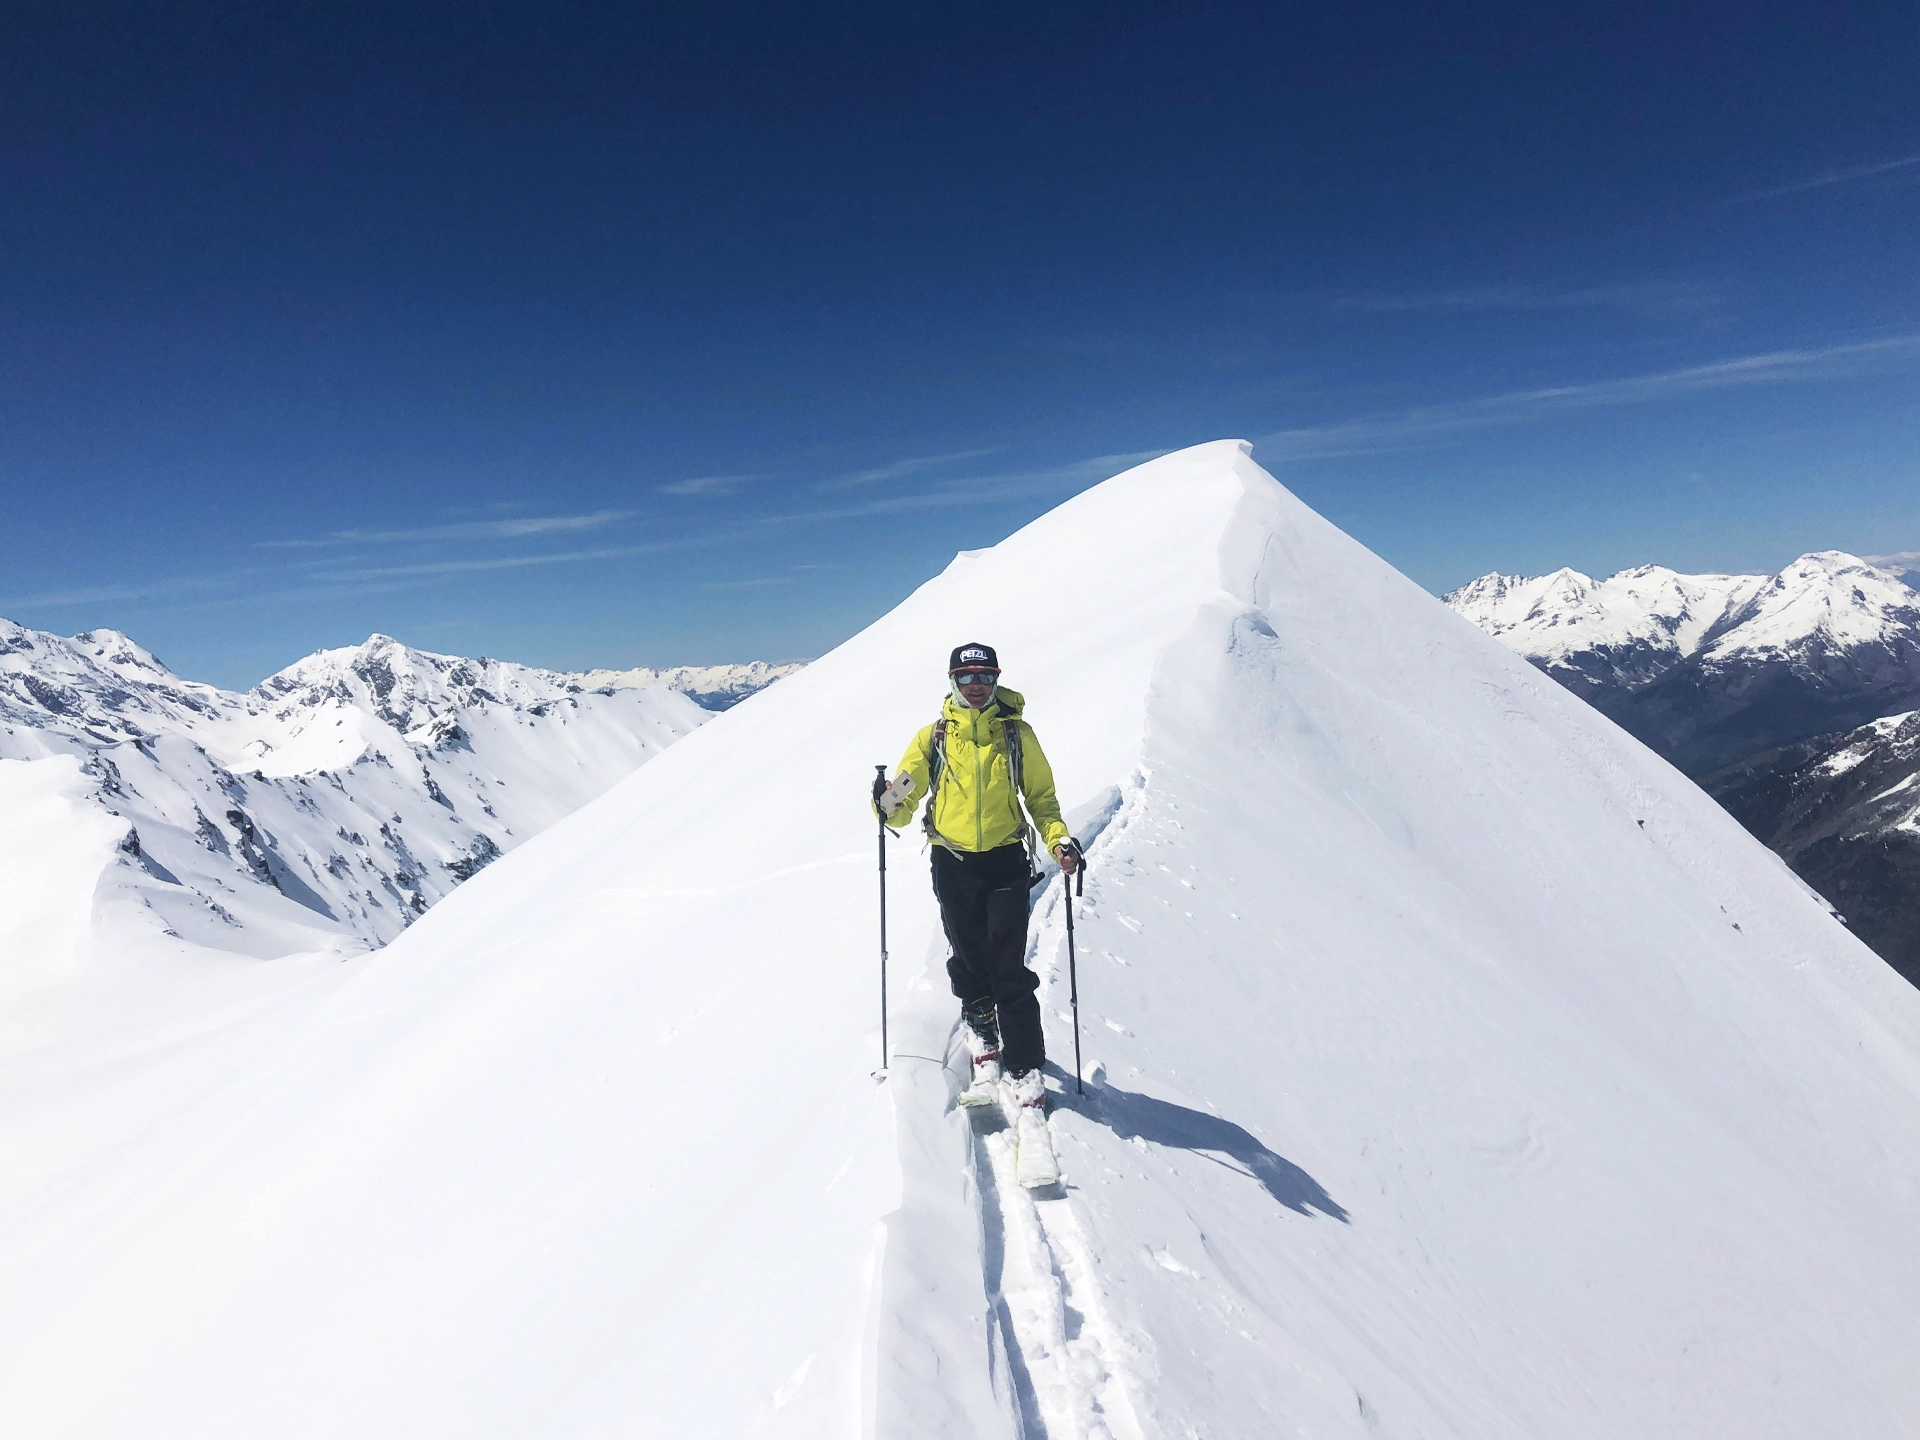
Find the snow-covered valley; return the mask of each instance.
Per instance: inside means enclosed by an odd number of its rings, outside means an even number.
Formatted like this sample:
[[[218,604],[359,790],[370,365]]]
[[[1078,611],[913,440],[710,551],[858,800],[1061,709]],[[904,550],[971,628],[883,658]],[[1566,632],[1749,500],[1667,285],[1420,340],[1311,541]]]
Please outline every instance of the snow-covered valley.
[[[564,1436],[1189,1437],[1900,1437],[1919,1423],[1920,999],[1757,842],[1676,769],[1300,504],[1231,441],[1167,455],[1085,492],[991,549],[967,553],[855,638],[748,703],[716,716],[450,893],[383,949],[342,964],[235,967],[154,1016],[13,1047],[0,1072],[0,1429],[34,1437]],[[1088,1089],[1052,1075],[1064,1188],[1032,1193],[1006,1183],[1004,1138],[954,1109],[960,1071],[941,932],[914,839],[889,846],[893,1056],[878,1084],[875,834],[866,785],[939,706],[948,649],[971,638],[995,644],[1042,740],[1092,867],[1075,931]],[[1038,897],[1031,936],[1056,1067],[1070,1062],[1063,896],[1057,881]]]

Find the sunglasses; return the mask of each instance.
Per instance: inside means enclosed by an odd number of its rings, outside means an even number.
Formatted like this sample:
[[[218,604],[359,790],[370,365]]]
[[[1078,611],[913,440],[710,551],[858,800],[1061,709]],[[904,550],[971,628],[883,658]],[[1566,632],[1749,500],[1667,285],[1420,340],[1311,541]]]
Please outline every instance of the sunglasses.
[[[979,684],[991,685],[997,682],[999,672],[994,670],[967,670],[954,672],[954,681],[963,687]]]

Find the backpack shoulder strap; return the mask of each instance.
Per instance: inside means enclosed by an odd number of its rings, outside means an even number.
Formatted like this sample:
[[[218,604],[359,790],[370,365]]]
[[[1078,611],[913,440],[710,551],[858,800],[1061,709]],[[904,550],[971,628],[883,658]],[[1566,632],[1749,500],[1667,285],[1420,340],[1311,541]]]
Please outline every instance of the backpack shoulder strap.
[[[930,838],[936,837],[933,820],[936,799],[946,762],[946,746],[947,718],[943,715],[931,726],[928,790],[923,820],[923,827]]]
[[[1003,715],[1002,724],[1008,756],[1009,776],[1013,793],[1013,806],[1022,826],[1022,840],[1028,855],[1030,875],[1039,874],[1039,837],[1025,810],[1023,766],[1023,744],[1020,717],[1012,715]]]

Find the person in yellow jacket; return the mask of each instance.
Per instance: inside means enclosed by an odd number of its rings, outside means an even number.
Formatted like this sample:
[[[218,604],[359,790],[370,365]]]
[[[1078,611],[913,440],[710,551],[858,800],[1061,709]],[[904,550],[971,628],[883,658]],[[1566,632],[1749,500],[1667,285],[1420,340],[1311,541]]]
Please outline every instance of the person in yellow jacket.
[[[932,880],[952,954],[948,964],[949,978],[974,1038],[974,1082],[963,1103],[989,1103],[1003,1067],[1020,1104],[1041,1105],[1044,1046],[1037,976],[1024,964],[1032,858],[1042,846],[1067,874],[1077,868],[1080,854],[1061,815],[1051,767],[1023,713],[1023,697],[999,685],[1000,669],[994,648],[974,643],[957,647],[950,656],[950,689],[941,720],[919,731],[901,759],[899,779],[875,800],[887,825],[903,829],[934,783],[924,822],[930,840]]]

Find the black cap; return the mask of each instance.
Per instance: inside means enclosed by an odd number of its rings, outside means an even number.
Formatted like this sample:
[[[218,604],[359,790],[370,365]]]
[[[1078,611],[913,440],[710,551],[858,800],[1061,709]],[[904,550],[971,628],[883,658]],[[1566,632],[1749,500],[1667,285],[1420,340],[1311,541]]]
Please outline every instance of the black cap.
[[[996,671],[1000,669],[996,653],[992,647],[977,642],[960,645],[951,652],[949,674],[965,669],[991,669]]]

